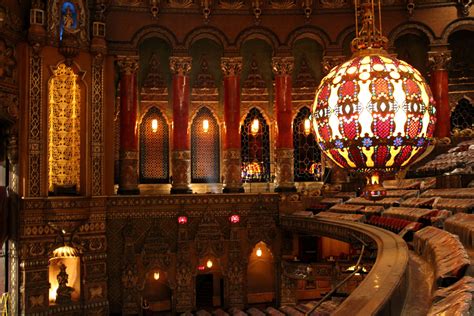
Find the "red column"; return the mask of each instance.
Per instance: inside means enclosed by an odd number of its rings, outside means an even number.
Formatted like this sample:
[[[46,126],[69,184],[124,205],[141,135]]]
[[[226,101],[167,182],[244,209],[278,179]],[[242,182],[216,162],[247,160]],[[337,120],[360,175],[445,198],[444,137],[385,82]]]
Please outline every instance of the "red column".
[[[276,143],[276,164],[275,173],[276,186],[275,191],[280,192],[287,192],[296,191],[294,180],[294,155],[292,121],[292,80],[291,76],[294,63],[293,57],[274,57],[272,60],[273,71],[275,75],[275,101],[277,128]]]
[[[244,192],[241,181],[241,150],[240,127],[240,76],[242,64],[242,57],[221,58],[221,66],[224,76],[224,123],[225,123],[223,136],[224,176],[224,193],[229,193]]]
[[[139,194],[138,183],[138,137],[137,114],[138,108],[137,81],[138,57],[130,56],[121,56],[118,60],[118,65],[120,68],[120,155],[120,176],[118,194]]]
[[[448,75],[447,66],[451,58],[450,51],[435,51],[433,52],[429,52],[429,60],[432,67],[431,78],[431,84],[430,84],[433,96],[436,103],[436,114],[437,120],[435,132],[435,137],[439,138],[450,137],[451,131],[451,112],[449,103],[448,86]]]
[[[172,183],[171,194],[185,194],[192,193],[189,187],[191,176],[191,164],[190,141],[188,126],[189,116],[190,91],[189,78],[189,73],[191,69],[191,57],[170,57],[170,67],[173,74],[173,136],[172,159]]]

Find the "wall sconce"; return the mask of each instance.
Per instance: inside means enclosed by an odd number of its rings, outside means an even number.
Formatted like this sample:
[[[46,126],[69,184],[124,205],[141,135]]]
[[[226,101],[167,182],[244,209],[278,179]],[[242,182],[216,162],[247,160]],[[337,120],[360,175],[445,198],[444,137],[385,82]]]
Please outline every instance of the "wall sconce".
[[[231,215],[230,220],[231,223],[236,224],[240,222],[240,216],[238,215]]]
[[[311,121],[309,119],[305,119],[304,122],[304,135],[307,136],[310,134],[311,130]]]
[[[49,281],[50,285],[49,294],[49,302],[57,304],[69,304],[74,301],[78,301],[80,297],[80,260],[79,253],[77,249],[68,245],[64,245],[53,250],[52,254],[49,260]]]
[[[208,132],[209,128],[209,121],[206,119],[204,119],[203,122],[203,132],[206,133]]]
[[[185,216],[179,216],[178,219],[178,223],[182,225],[187,223],[187,217]]]
[[[158,129],[158,121],[157,119],[153,119],[151,123],[152,131],[154,133],[156,133]]]
[[[259,120],[256,118],[255,118],[252,123],[251,126],[251,134],[255,137],[259,131]]]
[[[5,8],[1,7],[0,8],[0,25],[1,27],[4,23],[6,19],[6,12]]]
[[[154,272],[153,276],[154,280],[159,280],[160,276],[160,273],[158,272]]]
[[[256,250],[256,253],[257,257],[261,257],[262,255],[262,251],[260,247]]]
[[[211,269],[213,265],[213,264],[212,260],[209,259],[206,263],[207,268]]]

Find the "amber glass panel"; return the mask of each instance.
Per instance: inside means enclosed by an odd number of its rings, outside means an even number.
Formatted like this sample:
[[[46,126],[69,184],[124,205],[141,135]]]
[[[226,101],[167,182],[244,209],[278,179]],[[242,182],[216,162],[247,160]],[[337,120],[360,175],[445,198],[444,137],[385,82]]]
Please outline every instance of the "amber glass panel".
[[[169,183],[169,130],[167,122],[159,109],[155,107],[151,107],[143,118],[140,127],[140,183]],[[156,120],[156,129],[153,128],[152,124],[153,120]]]
[[[199,110],[192,123],[191,130],[191,182],[196,183],[216,183],[220,182],[220,162],[219,129],[217,121],[214,117],[209,109],[204,107]],[[207,124],[203,124],[205,120],[207,120]]]
[[[54,72],[52,77],[49,82],[48,111],[48,183],[49,191],[54,191],[55,186],[75,186],[76,191],[79,191],[80,181],[80,109],[81,105],[80,94],[80,88],[77,80],[77,76],[72,69],[64,64],[60,64]]]

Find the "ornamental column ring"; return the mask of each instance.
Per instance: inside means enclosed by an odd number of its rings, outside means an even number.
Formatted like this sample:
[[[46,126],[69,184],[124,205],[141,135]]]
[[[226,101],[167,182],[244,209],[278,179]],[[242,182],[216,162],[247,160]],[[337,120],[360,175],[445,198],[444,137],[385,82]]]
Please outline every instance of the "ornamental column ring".
[[[120,69],[120,71],[125,73],[126,74],[132,74],[136,73],[139,67],[138,60],[138,56],[118,56],[117,59],[117,63]]]
[[[191,70],[192,58],[190,57],[181,57],[172,56],[169,60],[170,64],[170,68],[173,75],[179,75],[184,76],[189,75],[189,74]]]
[[[221,69],[225,77],[226,76],[238,76],[241,74],[242,66],[242,57],[222,57],[221,60]]]
[[[275,75],[291,75],[294,67],[294,58],[292,57],[273,57],[272,60],[272,68]]]

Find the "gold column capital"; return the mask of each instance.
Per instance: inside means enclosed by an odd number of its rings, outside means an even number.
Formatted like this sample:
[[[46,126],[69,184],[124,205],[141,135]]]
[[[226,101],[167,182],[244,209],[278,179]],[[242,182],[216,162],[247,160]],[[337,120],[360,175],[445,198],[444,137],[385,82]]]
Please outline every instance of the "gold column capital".
[[[293,71],[294,67],[294,58],[292,57],[273,57],[272,60],[272,69],[274,74],[277,75],[291,75]]]
[[[428,54],[428,60],[430,68],[432,71],[439,70],[446,70],[451,60],[451,51],[449,50],[441,50],[439,51],[429,51]]]
[[[323,56],[322,66],[323,74],[326,75],[330,72],[332,68],[341,64],[348,59],[344,56],[338,55],[334,55],[336,56]]]
[[[170,69],[173,75],[180,75],[184,76],[189,75],[190,71],[191,71],[192,59],[191,57],[177,56],[173,56],[169,57]]]
[[[221,60],[221,68],[224,75],[225,76],[238,76],[241,74],[242,66],[242,57],[222,57]]]
[[[138,56],[117,56],[117,63],[119,67],[121,72],[128,74],[132,74],[137,72],[139,65],[138,60],[139,60]]]

